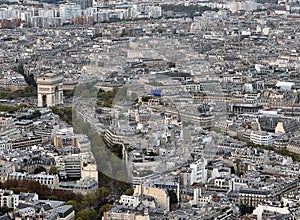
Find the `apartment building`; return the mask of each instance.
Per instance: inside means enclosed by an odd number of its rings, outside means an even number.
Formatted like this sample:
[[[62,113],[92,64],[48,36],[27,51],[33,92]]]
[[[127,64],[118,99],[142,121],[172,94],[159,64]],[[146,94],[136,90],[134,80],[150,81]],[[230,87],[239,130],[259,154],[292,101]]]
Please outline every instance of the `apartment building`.
[[[8,174],[8,178],[10,179],[19,180],[31,180],[39,182],[40,184],[48,186],[51,189],[57,188],[59,183],[59,179],[58,175],[51,175],[44,172],[34,175],[29,174],[25,173],[17,172],[13,172]]]
[[[19,195],[14,194],[12,190],[6,190],[0,189],[0,201],[1,207],[6,206],[9,208],[13,208],[15,209],[19,204]]]
[[[254,143],[255,144],[268,146],[272,146],[274,141],[272,135],[270,133],[261,131],[252,131],[250,135],[250,141]]]

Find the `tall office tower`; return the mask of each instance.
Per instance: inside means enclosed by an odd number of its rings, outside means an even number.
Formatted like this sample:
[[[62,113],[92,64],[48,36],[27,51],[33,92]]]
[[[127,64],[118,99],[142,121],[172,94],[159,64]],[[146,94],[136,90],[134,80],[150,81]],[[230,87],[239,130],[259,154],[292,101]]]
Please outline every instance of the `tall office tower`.
[[[80,5],[73,3],[64,3],[66,4],[62,4],[59,6],[60,16],[62,20],[62,23],[66,23],[70,22],[70,19],[77,16],[81,16],[82,14],[82,10]]]
[[[81,6],[81,9],[84,10],[90,7],[92,7],[92,0],[70,0],[70,2],[74,3]]]

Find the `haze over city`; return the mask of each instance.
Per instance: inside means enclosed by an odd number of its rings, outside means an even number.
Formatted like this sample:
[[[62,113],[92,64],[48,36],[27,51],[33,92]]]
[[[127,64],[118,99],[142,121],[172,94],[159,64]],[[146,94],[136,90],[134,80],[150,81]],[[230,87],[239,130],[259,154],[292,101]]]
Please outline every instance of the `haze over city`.
[[[295,220],[300,219],[300,191],[299,187],[300,161],[300,2],[296,0],[193,0],[175,1],[167,0],[149,1],[42,0],[38,1],[16,0],[0,0],[0,220],[24,219],[75,220],[215,220],[228,219],[255,220],[272,219]]]

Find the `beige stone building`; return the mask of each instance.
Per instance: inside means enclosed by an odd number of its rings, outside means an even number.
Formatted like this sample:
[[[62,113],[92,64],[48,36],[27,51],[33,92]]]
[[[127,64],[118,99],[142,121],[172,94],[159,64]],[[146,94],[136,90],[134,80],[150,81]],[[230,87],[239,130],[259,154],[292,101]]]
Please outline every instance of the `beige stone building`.
[[[41,107],[46,107],[58,105],[63,103],[63,76],[59,75],[43,75],[45,76],[41,76],[37,77],[38,93],[38,106]]]
[[[156,188],[139,185],[135,188],[134,195],[138,196],[143,195],[150,196],[154,197],[157,209],[158,208],[164,209],[168,211],[170,210],[169,203],[169,197],[168,192],[163,189]]]

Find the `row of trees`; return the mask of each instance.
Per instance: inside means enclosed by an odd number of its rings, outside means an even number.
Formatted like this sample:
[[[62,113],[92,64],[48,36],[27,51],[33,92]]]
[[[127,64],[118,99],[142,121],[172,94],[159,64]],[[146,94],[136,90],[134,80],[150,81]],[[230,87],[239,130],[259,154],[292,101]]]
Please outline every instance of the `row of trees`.
[[[268,146],[258,145],[251,142],[247,142],[247,146],[250,147],[255,148],[259,148],[273,151],[278,154],[283,156],[287,156],[292,158],[294,162],[295,161],[300,162],[300,155],[289,151],[285,148],[283,148],[277,149],[272,146]]]
[[[25,104],[21,104],[19,105],[14,106],[6,105],[0,105],[0,112],[4,112],[13,113],[23,108],[27,107],[27,105]]]
[[[102,187],[98,189],[95,194],[88,194],[80,201],[69,201],[68,203],[72,204],[75,208],[77,220],[92,220],[101,218],[104,212],[111,207],[111,202],[115,200],[115,198],[124,192],[128,186],[126,182],[127,178],[124,171],[122,160],[112,153],[110,148],[106,144],[103,136],[98,133],[96,129],[94,129],[93,125],[87,122],[83,121],[81,117],[77,117],[76,107],[73,112],[73,118],[74,132],[84,134],[86,134],[91,142],[91,149],[96,161],[99,172],[99,183]],[[77,87],[75,93],[75,97],[79,97],[85,99],[93,98],[97,97],[97,105],[100,106],[111,107],[114,99],[119,91],[117,87],[110,91],[99,90],[95,88],[95,82],[87,82],[89,83],[82,84]],[[130,189],[125,192],[131,195],[133,193]]]
[[[35,168],[34,173],[34,174],[38,174],[42,172],[47,172],[46,168],[42,166],[39,166]],[[56,166],[51,166],[49,170],[49,174],[53,175],[58,174],[58,170]]]
[[[0,216],[2,216],[14,210],[12,209],[14,208],[9,208],[5,205],[1,207],[0,208]]]
[[[85,122],[78,118],[73,121],[77,125],[74,128],[74,132],[84,134],[86,134],[91,142],[91,149],[96,161],[97,166],[101,172],[104,172],[105,176],[109,177],[107,182],[115,184],[116,185],[110,185],[116,192],[119,191],[123,192],[125,186],[126,189],[127,176],[126,175],[126,168],[124,165],[124,161],[113,153],[109,147],[105,144],[104,137],[99,134],[95,129],[93,129],[89,123]]]
[[[112,207],[112,201],[110,201],[111,197],[111,193],[108,187],[101,187],[97,189],[96,193],[91,193],[86,195],[80,200],[71,200],[66,203],[73,206],[76,213],[76,220],[92,220],[101,219],[104,213]],[[131,188],[127,188],[124,192],[125,195],[133,195],[134,190]]]
[[[104,212],[111,208],[111,193],[108,187],[102,187],[98,188],[95,192],[87,194],[84,196],[81,194],[76,194],[70,191],[63,190],[57,189],[51,189],[45,185],[41,185],[39,182],[30,180],[23,180],[19,181],[15,180],[8,180],[4,182],[0,182],[0,188],[12,190],[14,193],[18,194],[21,192],[25,192],[36,193],[39,195],[39,199],[45,199],[65,201],[67,205],[73,205],[76,215],[76,220],[94,220],[98,219],[102,217]],[[128,189],[125,193],[129,195],[133,193],[132,189]],[[4,208],[0,210],[0,212],[6,212],[10,210]]]
[[[284,147],[285,148],[280,148],[278,149],[272,146],[269,146],[259,145],[249,141],[248,140],[247,145],[248,147],[253,148],[263,149],[273,151],[278,154],[283,156],[287,156],[292,158],[294,162],[295,161],[300,162],[300,155],[289,151]],[[241,141],[245,141],[247,140],[242,138],[236,137],[232,137],[235,139]]]
[[[106,187],[99,187],[95,193],[90,193],[86,195],[81,197],[82,198],[78,197],[76,199],[67,201],[66,204],[71,205],[73,206],[76,214],[76,220],[94,220],[98,219],[102,217],[104,212],[108,210],[111,206],[110,202],[109,204],[110,190]]]
[[[72,98],[74,95],[74,91],[75,93],[74,89],[72,90],[63,90],[64,99],[65,98]]]
[[[53,112],[54,113],[58,115],[59,115],[60,118],[67,123],[67,124],[72,125],[72,107],[66,107],[60,108],[55,106],[51,106],[53,107],[50,107]]]
[[[0,98],[3,99],[10,99],[10,100],[22,97],[37,97],[37,89],[35,87],[31,86],[28,86],[23,89],[18,90],[14,91],[1,91],[0,94]]]
[[[76,214],[76,220],[94,220],[98,219],[102,217],[104,212],[108,210],[112,207],[112,197],[110,189],[107,187],[101,187],[96,190],[96,192],[86,194],[86,195],[79,194],[75,194],[70,191],[56,189],[50,190],[46,185],[42,185],[38,182],[30,180],[23,180],[19,181],[15,180],[8,180],[4,182],[0,182],[0,188],[12,190],[14,193],[18,194],[21,192],[25,192],[36,193],[39,195],[39,199],[45,199],[65,201],[67,205],[72,205]],[[133,188],[129,188],[124,191],[124,194],[129,195],[133,195]],[[10,210],[4,208],[4,210],[0,209],[0,211],[6,212]]]
[[[36,193],[38,194],[40,199],[49,199],[65,201],[72,200],[76,198],[76,194],[70,191],[63,190],[57,189],[51,189],[47,186],[45,185],[41,185],[39,182],[30,180],[24,180],[18,181],[9,179],[4,182],[0,182],[0,188],[3,189],[7,189],[11,190],[15,193],[18,194],[21,192],[25,192]]]
[[[97,97],[98,98],[97,102],[97,106],[102,107],[107,107],[111,108],[113,103],[113,101],[115,97],[119,90],[117,87],[114,87],[113,89],[109,91],[105,91],[101,89],[99,91]]]
[[[293,160],[294,161],[300,162],[300,155],[289,151],[285,148],[280,148],[282,149],[275,150],[275,152],[281,155],[291,157]]]

